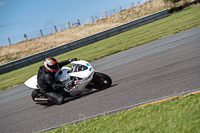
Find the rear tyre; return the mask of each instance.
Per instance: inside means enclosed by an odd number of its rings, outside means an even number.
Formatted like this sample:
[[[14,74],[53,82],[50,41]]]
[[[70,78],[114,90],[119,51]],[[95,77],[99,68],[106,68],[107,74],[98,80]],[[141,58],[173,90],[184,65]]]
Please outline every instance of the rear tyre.
[[[93,86],[94,84],[93,88],[98,89],[105,89],[111,86],[112,82],[112,80],[108,75],[101,73],[97,73],[97,71],[94,75],[92,82]]]
[[[31,94],[32,99],[35,103],[35,98],[48,98],[43,94],[41,93],[39,89],[34,89]],[[54,104],[54,103],[49,101],[46,103],[38,103],[41,105],[45,105],[45,106]]]

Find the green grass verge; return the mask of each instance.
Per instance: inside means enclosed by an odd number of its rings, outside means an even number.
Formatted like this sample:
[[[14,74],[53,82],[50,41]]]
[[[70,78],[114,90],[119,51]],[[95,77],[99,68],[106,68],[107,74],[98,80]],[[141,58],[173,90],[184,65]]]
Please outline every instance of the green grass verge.
[[[77,124],[72,123],[53,130],[45,131],[44,133],[74,133],[133,133],[137,132],[141,133],[151,133],[149,132],[156,133],[200,133],[200,112],[199,114],[200,106],[200,93],[198,94],[191,94],[185,97],[177,98],[170,100],[165,101],[155,104],[151,104],[140,107],[136,107],[129,110],[120,112],[115,114],[109,114],[98,117],[92,118],[81,122]]]
[[[192,27],[194,27],[200,24],[200,5],[196,6],[173,14],[168,17],[162,19],[145,25],[125,32],[106,39],[97,42],[63,54],[55,57],[60,61],[64,60],[66,59],[75,57],[89,61],[107,56],[108,55],[133,47],[152,41],[164,36],[171,34],[188,29]],[[23,83],[25,81],[29,78],[37,73],[37,70],[42,63],[42,61],[40,62],[11,72],[4,74],[0,75],[0,90],[2,90],[17,84]]]

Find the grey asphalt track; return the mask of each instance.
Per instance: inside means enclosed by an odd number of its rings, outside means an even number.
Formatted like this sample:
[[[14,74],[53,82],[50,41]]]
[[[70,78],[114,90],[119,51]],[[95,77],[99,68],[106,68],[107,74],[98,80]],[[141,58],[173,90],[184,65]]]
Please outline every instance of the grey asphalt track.
[[[120,108],[131,105],[143,102],[162,97],[200,88],[200,26],[193,28],[173,35],[121,52],[112,55],[92,62],[91,63],[96,70],[108,74],[113,80],[113,86],[108,89],[101,91],[94,91],[80,98],[74,99],[62,105],[55,105],[48,107],[46,107],[34,104],[30,96],[31,90],[22,85],[0,92],[0,131],[6,133],[27,132],[39,131],[43,129],[70,122],[79,119],[88,117]]]

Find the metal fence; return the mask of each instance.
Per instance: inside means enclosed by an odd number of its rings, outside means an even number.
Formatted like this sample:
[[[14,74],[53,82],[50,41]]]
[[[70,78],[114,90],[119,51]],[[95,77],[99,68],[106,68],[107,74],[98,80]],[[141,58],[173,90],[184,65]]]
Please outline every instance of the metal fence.
[[[68,28],[69,28],[68,24],[62,24],[55,26],[42,29],[32,32],[26,33],[25,34],[12,37],[8,37],[10,38],[0,40],[0,46],[10,45],[16,43],[27,40],[36,38],[49,35],[54,33],[57,32],[64,30]]]
[[[74,21],[72,21],[65,23],[53,26],[54,24],[52,23],[48,25],[52,25],[50,26],[47,25],[46,28],[40,29],[36,31],[35,31],[12,37],[9,37],[5,39],[1,39],[0,42],[0,46],[10,45],[16,43],[27,40],[32,39],[43,36],[46,36],[54,33],[57,32],[70,28],[75,26],[82,25],[89,23],[91,23],[100,19],[104,18],[113,14],[121,11],[124,10],[131,8],[140,4],[142,3],[140,2],[144,0],[140,0],[136,3],[133,3],[121,6],[111,10],[105,10],[104,12],[100,13],[90,16],[78,19]],[[150,0],[145,0],[148,1]]]
[[[79,39],[75,41],[65,44],[56,47],[39,53],[29,56],[13,61],[0,65],[0,74],[1,74],[23,67],[40,61],[47,57],[54,56],[70,51],[89,44],[93,43],[98,41],[112,36],[123,32],[142,25],[149,23],[168,16],[168,10],[166,9],[159,12],[149,15],[133,21],[129,22],[113,28],[100,32],[84,38]]]

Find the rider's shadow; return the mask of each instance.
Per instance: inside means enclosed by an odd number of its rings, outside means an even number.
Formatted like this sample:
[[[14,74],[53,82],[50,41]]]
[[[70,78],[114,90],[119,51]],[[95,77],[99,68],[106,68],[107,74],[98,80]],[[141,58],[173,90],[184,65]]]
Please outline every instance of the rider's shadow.
[[[73,97],[69,98],[66,98],[63,103],[64,104],[68,102],[76,100],[80,98],[85,97],[89,95],[95,94],[95,93],[106,90],[113,87],[118,85],[119,84],[116,84],[112,85],[108,88],[100,90],[97,89],[92,91],[83,93],[78,96]]]

